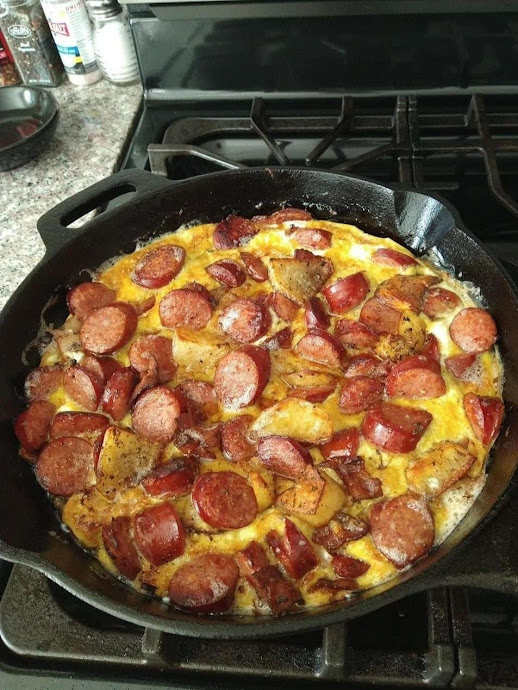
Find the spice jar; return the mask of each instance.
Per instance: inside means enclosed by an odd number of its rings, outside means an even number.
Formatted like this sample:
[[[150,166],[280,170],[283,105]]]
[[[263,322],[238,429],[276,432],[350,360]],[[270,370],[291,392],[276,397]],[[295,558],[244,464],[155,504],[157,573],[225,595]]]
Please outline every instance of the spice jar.
[[[110,81],[120,85],[133,83],[139,79],[139,70],[135,50],[128,23],[117,0],[86,0],[87,8],[93,23],[93,32],[94,48],[98,64],[105,77]]]
[[[37,0],[0,0],[0,26],[11,51],[17,68],[24,83],[28,85],[55,86],[59,85],[63,78],[64,72],[45,17],[41,6]]]
[[[20,78],[16,69],[12,56],[1,31],[0,32],[0,87],[16,85],[20,82]]]

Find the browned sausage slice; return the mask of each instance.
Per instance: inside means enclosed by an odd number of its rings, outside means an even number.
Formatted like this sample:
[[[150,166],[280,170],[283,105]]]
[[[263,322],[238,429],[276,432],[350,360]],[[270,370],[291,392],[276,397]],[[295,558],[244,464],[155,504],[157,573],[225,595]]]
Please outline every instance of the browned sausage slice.
[[[331,245],[332,237],[332,233],[323,229],[311,228],[296,228],[288,234],[299,244],[307,249],[322,250],[329,248]]]
[[[103,383],[107,382],[111,375],[122,368],[122,366],[118,361],[111,357],[97,357],[93,355],[86,355],[81,360],[81,366],[96,375]]]
[[[321,301],[316,297],[312,297],[306,302],[305,311],[305,319],[306,325],[309,329],[318,328],[316,329],[326,330],[330,324],[330,319],[323,306]]]
[[[280,538],[277,532],[272,530],[268,533],[266,538],[271,549],[289,574],[296,579],[300,579],[318,564],[318,558],[310,542],[294,523],[290,520],[286,518],[284,534]]]
[[[141,483],[146,492],[154,496],[159,496],[175,498],[188,494],[191,490],[193,484],[197,474],[198,464],[194,458],[190,457],[181,457],[173,459],[167,463],[155,469],[143,479]]]
[[[223,406],[228,409],[239,409],[255,402],[261,395],[269,380],[271,369],[270,357],[267,351],[259,347],[248,345],[226,355],[218,362],[214,380],[214,385],[217,397]]]
[[[325,365],[332,368],[336,368],[341,366],[344,355],[343,347],[339,340],[325,331],[313,329],[301,338],[295,346],[295,350],[303,357],[311,361]]]
[[[481,370],[478,359],[478,355],[470,354],[460,354],[445,358],[445,367],[458,379],[464,381],[471,381],[476,382],[481,377]]]
[[[411,494],[403,494],[387,501],[375,505],[371,511],[370,520],[372,538],[378,550],[398,568],[402,568],[414,562],[426,554],[433,544],[435,532],[434,521],[427,504],[422,498]]]
[[[181,288],[183,289],[173,290],[163,297],[159,306],[159,313],[161,322],[163,326],[175,328],[180,327],[185,327],[194,330],[202,330],[208,323],[212,315],[213,310],[211,301],[203,292],[187,288]]]
[[[244,344],[254,342],[265,334],[268,330],[271,324],[271,319],[268,310],[256,300],[251,298],[238,298],[229,304],[222,312],[219,318],[219,323],[223,331],[231,338],[237,342]]]
[[[446,386],[442,377],[439,363],[433,358],[421,354],[406,359],[394,367],[388,375],[386,383],[386,392],[389,397],[400,397],[408,399],[435,398],[443,396],[446,392]]]
[[[193,558],[188,562],[180,567],[173,575],[169,585],[169,595],[173,604],[183,609],[198,613],[220,613],[226,611],[232,606],[235,590],[239,575],[239,569],[232,558],[223,554],[207,553]]]
[[[245,462],[254,456],[255,452],[255,447],[247,438],[248,430],[254,418],[249,415],[242,415],[227,422],[223,425],[221,433],[221,441],[223,454],[229,460],[233,462]]]
[[[116,293],[103,284],[98,282],[87,282],[82,283],[71,289],[67,296],[67,304],[69,311],[81,321],[83,321],[93,312],[116,301]]]
[[[432,319],[436,319],[444,316],[461,304],[461,300],[455,293],[440,287],[431,287],[425,294],[422,309],[423,312]]]
[[[395,308],[386,304],[376,297],[367,300],[363,306],[360,313],[359,320],[376,334],[390,333],[395,334],[399,333],[399,328],[402,316],[402,312]]]
[[[105,416],[101,414],[82,412],[59,412],[54,418],[50,430],[50,437],[54,439],[66,436],[97,435],[102,433],[109,425],[109,420]]]
[[[93,446],[85,440],[77,437],[63,437],[50,442],[41,452],[36,465],[36,475],[40,484],[50,493],[67,497],[78,491],[83,491],[87,486],[88,475],[93,468]]]
[[[174,379],[176,371],[176,364],[173,358],[172,351],[172,344],[170,339],[159,335],[145,335],[133,342],[129,350],[129,357],[131,365],[136,371],[142,374],[148,370],[149,366],[149,356],[151,355],[155,358],[158,368],[158,383],[166,383]]]
[[[121,302],[116,302],[92,312],[83,322],[80,332],[81,343],[85,350],[95,354],[109,354],[115,351],[127,343],[136,329],[138,318],[134,308],[129,304]]]
[[[355,427],[344,429],[335,433],[329,442],[323,444],[320,448],[324,460],[331,460],[338,457],[355,458],[358,452],[360,438],[359,429]]]
[[[25,383],[25,394],[28,402],[32,402],[36,400],[46,400],[62,385],[63,377],[63,368],[59,365],[34,368],[27,377]]]
[[[45,443],[48,437],[51,424],[56,409],[54,405],[49,402],[42,400],[38,400],[34,402],[16,418],[14,425],[14,431],[21,445],[26,451],[31,452],[39,450]]]
[[[138,382],[138,378],[134,370],[130,366],[115,372],[108,381],[104,390],[102,398],[102,409],[116,421],[120,421],[130,410],[132,396],[135,388]]]
[[[504,411],[504,405],[501,399],[496,397],[483,396],[479,396],[473,393],[467,393],[464,397],[463,403],[465,412],[472,427],[476,435],[483,443],[487,445],[491,444],[498,434],[503,419]]]
[[[354,579],[366,573],[370,566],[370,564],[366,562],[343,554],[333,556],[332,564],[335,571],[338,576],[344,578],[352,578]]]
[[[375,292],[375,297],[388,305],[397,309],[411,309],[418,313],[421,309],[424,296],[427,290],[440,281],[439,277],[426,275],[417,275],[407,276],[398,274],[380,284]]]
[[[380,402],[382,398],[384,388],[384,384],[377,379],[371,378],[367,376],[358,376],[346,378],[341,388],[339,405],[340,411],[344,414],[356,414],[367,409],[376,403]]]
[[[225,471],[221,472],[210,472],[202,475],[196,480],[192,492],[192,499],[201,518],[211,526],[223,529],[238,529],[251,523],[257,515],[258,509],[257,501],[253,489],[243,477],[233,472]]]
[[[167,443],[173,438],[177,428],[177,420],[181,411],[181,405],[178,395],[167,386],[158,386],[144,391],[135,404],[132,411],[132,425],[135,432],[140,436],[152,442]]]
[[[369,284],[363,273],[359,272],[339,279],[334,283],[323,289],[322,292],[327,302],[332,313],[337,314],[344,314],[360,304],[365,298],[369,290]]]
[[[193,379],[190,379],[183,382],[176,389],[197,405],[208,418],[218,411],[218,403],[214,388],[210,383]]]
[[[103,542],[107,552],[121,574],[131,580],[135,578],[140,571],[141,567],[140,560],[132,536],[132,522],[130,518],[126,516],[120,516],[112,519],[111,524],[103,526],[102,533]]]
[[[265,282],[268,278],[268,272],[266,267],[260,258],[249,252],[241,251],[240,255],[249,276],[256,282]]]
[[[362,430],[365,438],[378,447],[391,452],[400,453],[405,453],[413,451],[432,420],[432,415],[425,410],[401,406],[389,403],[381,403],[372,407],[366,414],[362,424]]]
[[[337,321],[335,328],[335,334],[344,345],[356,349],[369,349],[375,347],[378,341],[378,337],[367,325],[354,320],[345,318]]]
[[[276,314],[285,321],[289,323],[293,321],[296,317],[300,306],[295,302],[281,293],[282,292],[273,292],[271,298],[271,305]]]
[[[158,248],[147,253],[145,255],[136,266],[132,279],[136,283],[144,287],[151,289],[157,289],[163,287],[176,277],[184,265],[186,253],[184,249],[177,245],[169,245]]]
[[[466,308],[459,312],[454,318],[450,325],[450,335],[453,341],[465,352],[471,354],[477,354],[490,349],[496,341],[497,337],[497,330],[495,322],[491,316],[487,311],[477,308]]]
[[[223,259],[206,267],[206,272],[214,279],[222,284],[232,288],[238,287],[244,283],[246,279],[246,275],[240,265],[229,259]]]
[[[357,501],[380,497],[383,493],[381,482],[379,479],[371,476],[366,469],[362,458],[353,459],[346,457],[338,457],[325,462],[325,464],[335,470],[342,480],[347,491],[350,495],[353,501]]]
[[[291,349],[291,344],[293,337],[293,332],[288,326],[276,332],[274,335],[273,335],[268,338],[262,343],[262,347],[268,350],[287,349]]]
[[[171,503],[166,502],[146,509],[136,515],[134,525],[136,542],[141,552],[153,565],[158,566],[173,560],[183,554],[185,547],[185,534],[182,522],[178,513]]]
[[[93,412],[98,408],[104,386],[103,381],[90,371],[79,365],[73,365],[64,372],[63,382],[65,390],[68,396],[78,404],[85,409]]]
[[[336,551],[345,543],[359,539],[368,533],[369,529],[368,525],[363,519],[349,515],[345,513],[337,513],[330,522],[316,529],[312,536],[312,540],[317,544],[321,545],[330,553]]]
[[[280,436],[267,436],[259,439],[258,444],[258,454],[265,466],[276,474],[287,478],[295,480],[303,474],[307,466],[312,464],[312,458],[308,450],[294,439]]]
[[[366,353],[352,356],[344,372],[345,377],[366,376],[382,380],[386,378],[392,367],[392,363],[388,360],[381,360],[377,357],[371,354]]]
[[[231,215],[217,225],[213,235],[213,241],[215,249],[229,249],[242,246],[249,242],[252,237],[260,230],[255,226],[253,222],[240,216]]]
[[[380,248],[374,252],[372,259],[376,263],[389,266],[396,268],[405,268],[409,266],[416,265],[418,263],[414,258],[395,250],[388,248]]]
[[[336,382],[325,384],[319,386],[309,387],[299,387],[293,388],[287,392],[288,397],[294,397],[314,403],[320,403],[326,400],[336,389]]]
[[[254,221],[269,225],[275,225],[294,220],[312,220],[312,216],[308,211],[301,209],[289,207],[274,212],[268,216],[257,216],[253,218]]]

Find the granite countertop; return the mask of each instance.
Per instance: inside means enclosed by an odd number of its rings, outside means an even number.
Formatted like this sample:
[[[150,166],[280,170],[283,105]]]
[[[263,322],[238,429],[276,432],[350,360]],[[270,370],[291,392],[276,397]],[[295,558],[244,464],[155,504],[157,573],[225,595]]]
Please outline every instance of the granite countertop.
[[[87,87],[72,86],[69,82],[50,90],[60,105],[60,118],[52,143],[39,157],[23,166],[8,172],[0,172],[0,254],[2,258],[0,273],[0,310],[15,289],[44,255],[44,247],[36,227],[38,218],[57,203],[114,172],[117,168],[121,154],[138,113],[142,90],[140,85],[118,87],[104,80]]]

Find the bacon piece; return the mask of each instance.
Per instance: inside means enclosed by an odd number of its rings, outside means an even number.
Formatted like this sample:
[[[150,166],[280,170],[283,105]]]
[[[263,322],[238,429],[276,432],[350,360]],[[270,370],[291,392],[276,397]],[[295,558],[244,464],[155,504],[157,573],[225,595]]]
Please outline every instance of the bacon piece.
[[[336,551],[345,543],[359,539],[369,532],[369,528],[367,524],[363,519],[349,515],[345,513],[337,513],[330,522],[316,529],[312,535],[312,539],[315,543],[324,547],[328,552],[332,553]]]

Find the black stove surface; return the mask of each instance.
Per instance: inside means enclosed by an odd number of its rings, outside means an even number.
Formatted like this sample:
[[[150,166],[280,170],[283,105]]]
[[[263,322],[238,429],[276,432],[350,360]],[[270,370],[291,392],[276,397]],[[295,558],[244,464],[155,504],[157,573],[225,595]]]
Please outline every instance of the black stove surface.
[[[275,640],[223,641],[175,637],[123,622],[88,606],[29,568],[0,564],[0,688],[80,688],[95,690],[124,687],[227,688],[301,687],[388,688],[454,687],[484,690],[518,688],[518,598],[475,589],[441,588],[404,599],[360,619],[309,633]],[[147,103],[122,166],[148,169],[175,180],[214,170],[255,165],[305,165],[356,174],[387,183],[398,183],[440,193],[457,207],[466,225],[495,251],[518,286],[518,95],[475,96],[468,95],[452,97],[435,96],[293,99],[186,102],[171,105]]]

